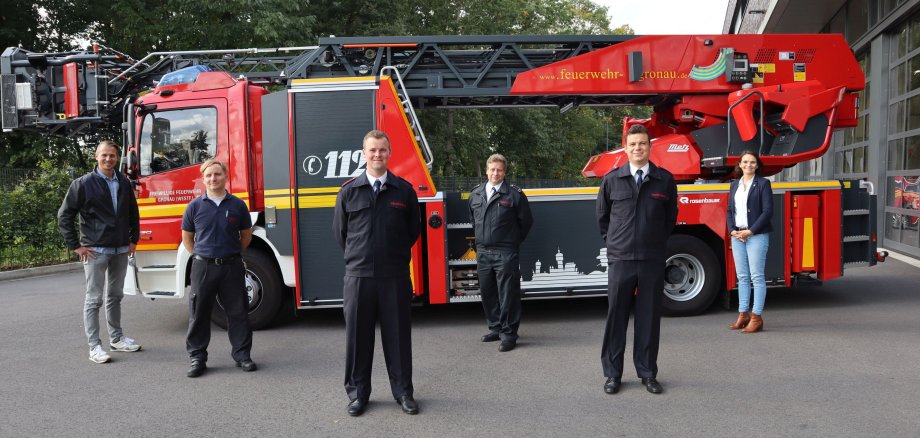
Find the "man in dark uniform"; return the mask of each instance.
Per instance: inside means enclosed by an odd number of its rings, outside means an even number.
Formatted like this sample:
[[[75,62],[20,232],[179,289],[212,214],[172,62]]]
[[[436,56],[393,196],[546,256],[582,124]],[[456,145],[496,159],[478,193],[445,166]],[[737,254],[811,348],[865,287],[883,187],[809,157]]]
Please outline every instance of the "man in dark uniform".
[[[198,377],[205,372],[210,338],[211,313],[215,298],[219,296],[228,320],[228,334],[232,349],[232,356],[237,366],[248,372],[255,371],[257,367],[250,357],[252,341],[252,333],[248,318],[249,305],[245,282],[245,267],[241,254],[250,244],[252,236],[252,226],[250,214],[244,201],[226,191],[227,169],[222,162],[212,159],[203,162],[200,168],[207,193],[192,200],[183,215],[182,228],[182,243],[193,256],[190,276],[191,282],[191,294],[189,300],[189,324],[186,342],[191,364],[186,376],[193,378]]]
[[[490,332],[480,338],[483,343],[501,340],[498,350],[504,352],[515,349],[521,314],[519,247],[531,228],[533,220],[526,195],[516,186],[504,183],[508,162],[501,154],[494,154],[488,158],[486,171],[489,182],[478,185],[471,191],[469,200],[470,212],[476,243],[478,276],[482,302]]]
[[[391,152],[389,137],[382,131],[372,129],[363,139],[363,151],[367,164],[366,172],[346,182],[337,195],[333,224],[335,238],[344,251],[345,271],[343,296],[346,327],[346,368],[344,385],[350,401],[346,412],[353,416],[360,416],[366,408],[371,391],[371,376],[375,338],[375,326],[379,320],[383,349],[393,396],[406,414],[418,414],[419,408],[413,397],[410,310],[412,291],[410,276],[410,250],[420,234],[420,214],[417,195],[411,184],[386,169]]]
[[[611,170],[603,179],[597,198],[597,218],[601,234],[606,241],[608,264],[608,311],[601,357],[606,382],[603,389],[609,394],[615,394],[620,389],[627,329],[630,310],[634,307],[634,331],[633,358],[637,373],[649,392],[656,394],[664,391],[656,379],[662,296],[663,292],[666,242],[676,223],[677,213],[677,189],[672,174],[649,161],[651,143],[647,129],[641,125],[633,125],[627,132],[625,151],[630,164]]]

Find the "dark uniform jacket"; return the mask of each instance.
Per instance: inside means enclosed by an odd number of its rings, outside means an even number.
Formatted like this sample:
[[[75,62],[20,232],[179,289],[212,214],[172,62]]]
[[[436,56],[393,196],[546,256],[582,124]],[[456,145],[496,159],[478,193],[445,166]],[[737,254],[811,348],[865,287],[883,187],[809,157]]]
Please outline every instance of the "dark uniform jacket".
[[[773,211],[773,200],[772,189],[770,181],[760,176],[755,175],[747,199],[747,215],[748,229],[754,234],[768,233],[772,231],[772,226],[771,222]],[[735,204],[734,197],[739,185],[739,180],[735,179],[730,184],[730,192],[728,200],[727,221],[727,227],[729,232],[736,230],[735,213]]]
[[[333,221],[334,236],[345,253],[345,275],[357,277],[391,277],[408,275],[411,247],[420,235],[420,214],[417,195],[408,182],[390,172],[376,197],[365,173],[348,181],[342,186],[337,196]]]
[[[93,171],[74,180],[71,184],[58,212],[58,225],[68,249],[73,250],[81,246],[94,247],[120,247],[139,242],[139,213],[131,182],[121,172],[115,171],[119,184],[117,203],[120,214],[114,210],[110,192],[107,182]],[[76,231],[74,220],[78,213],[80,217],[80,233]]]
[[[533,224],[533,220],[529,205],[528,199],[521,189],[505,181],[491,200],[487,201],[486,183],[478,185],[471,191],[469,199],[470,212],[477,248],[484,249],[501,249],[518,250],[520,243],[525,239]]]
[[[664,259],[666,252],[666,242],[676,223],[678,210],[676,184],[671,173],[649,162],[648,174],[639,192],[634,178],[630,172],[629,164],[611,170],[603,179],[597,198],[596,213],[601,234],[606,243],[608,261],[617,260],[635,260]]]

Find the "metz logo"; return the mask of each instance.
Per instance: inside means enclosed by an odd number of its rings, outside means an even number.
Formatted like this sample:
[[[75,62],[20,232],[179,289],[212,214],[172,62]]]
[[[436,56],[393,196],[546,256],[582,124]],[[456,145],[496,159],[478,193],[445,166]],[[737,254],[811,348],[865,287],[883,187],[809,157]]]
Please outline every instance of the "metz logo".
[[[667,152],[688,152],[690,148],[688,144],[680,144],[670,143],[667,149]]]
[[[707,198],[691,199],[686,196],[681,196],[678,201],[682,204],[713,204],[721,202],[719,199],[711,198]]]

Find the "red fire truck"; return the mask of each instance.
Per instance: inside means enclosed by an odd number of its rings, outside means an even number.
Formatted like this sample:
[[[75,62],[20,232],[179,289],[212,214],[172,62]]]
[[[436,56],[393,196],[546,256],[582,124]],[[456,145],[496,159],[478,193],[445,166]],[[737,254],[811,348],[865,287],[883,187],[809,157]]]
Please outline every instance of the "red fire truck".
[[[190,255],[180,243],[180,221],[187,202],[204,191],[197,164],[214,156],[229,164],[229,190],[249,203],[255,226],[252,247],[245,254],[252,326],[263,327],[295,310],[342,305],[343,261],[331,232],[332,209],[340,184],[365,170],[361,138],[370,129],[384,129],[392,138],[391,170],[412,183],[419,195],[424,231],[412,250],[411,274],[417,301],[433,304],[479,301],[466,193],[437,191],[429,172],[433,158],[414,109],[555,106],[563,112],[578,106],[645,105],[654,108],[650,120],[627,120],[625,125],[644,123],[653,134],[652,161],[670,170],[679,181],[679,223],[669,241],[664,305],[670,315],[696,315],[736,286],[725,221],[729,174],[742,150],[760,151],[767,175],[825,154],[835,129],[854,126],[864,77],[843,37],[835,35],[607,36],[482,36],[323,38],[312,48],[154,53],[137,62],[101,46],[87,52],[37,53],[10,47],[0,58],[3,128],[73,136],[119,127],[124,135],[123,171],[136,183],[141,215],[141,241],[127,285],[148,298],[179,299],[187,292]],[[774,231],[766,271],[769,284],[790,286],[800,279],[827,280],[841,276],[845,267],[874,264],[885,257],[876,251],[875,196],[856,181],[775,183]],[[597,187],[525,189],[534,209],[535,225],[520,254],[524,299],[602,295],[606,292],[607,260],[593,214]],[[582,174],[597,177],[626,162],[621,149],[589,158]]]

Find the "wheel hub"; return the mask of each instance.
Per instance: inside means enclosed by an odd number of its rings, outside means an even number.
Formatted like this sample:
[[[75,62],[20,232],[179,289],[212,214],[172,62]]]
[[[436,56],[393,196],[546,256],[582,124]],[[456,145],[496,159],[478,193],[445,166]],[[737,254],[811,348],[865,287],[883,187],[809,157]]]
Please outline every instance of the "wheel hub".
[[[258,277],[251,271],[247,269],[245,276],[245,285],[248,297],[249,307],[250,310],[257,307],[262,298],[262,284]]]
[[[705,273],[701,261],[696,257],[690,254],[682,253],[671,255],[666,262],[665,275],[665,294],[672,300],[681,302],[691,300],[701,293],[705,282]]]

